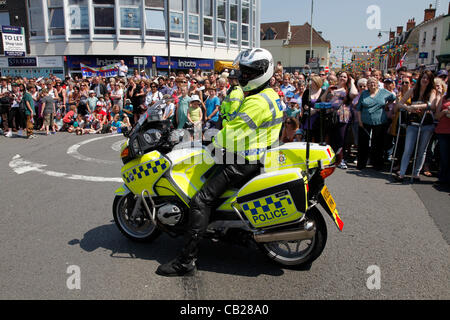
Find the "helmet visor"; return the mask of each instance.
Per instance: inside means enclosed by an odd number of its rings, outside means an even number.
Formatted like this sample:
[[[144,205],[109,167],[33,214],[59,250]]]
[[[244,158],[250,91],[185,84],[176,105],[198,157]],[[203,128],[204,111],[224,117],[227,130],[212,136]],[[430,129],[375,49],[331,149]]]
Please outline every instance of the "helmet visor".
[[[264,71],[260,69],[256,69],[241,65],[238,80],[239,78],[239,84],[243,87],[247,86],[248,83],[253,80],[263,75]]]

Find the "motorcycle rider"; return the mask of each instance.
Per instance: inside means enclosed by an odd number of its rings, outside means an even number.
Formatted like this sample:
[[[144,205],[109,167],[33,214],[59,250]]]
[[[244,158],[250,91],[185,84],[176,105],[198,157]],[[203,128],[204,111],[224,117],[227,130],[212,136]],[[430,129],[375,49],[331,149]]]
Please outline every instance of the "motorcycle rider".
[[[227,154],[231,154],[234,160],[232,164],[218,164],[215,173],[203,186],[191,200],[189,222],[185,245],[178,257],[171,261],[158,267],[156,273],[163,276],[180,276],[193,275],[196,270],[195,262],[198,252],[198,246],[207,228],[212,208],[218,204],[217,199],[230,187],[240,187],[256,175],[260,169],[259,161],[265,150],[277,143],[282,125],[283,114],[281,102],[277,93],[268,85],[274,71],[273,57],[270,52],[264,49],[257,48],[242,51],[235,60],[235,65],[239,64],[239,82],[245,95],[245,99],[236,112],[235,116],[216,136],[212,144],[218,149],[224,149]]]
[[[227,92],[227,96],[224,100],[221,105],[221,112],[223,120],[222,124],[224,128],[227,123],[233,119],[236,114],[236,112],[244,99],[244,93],[242,89],[239,84],[238,73],[237,69],[233,69],[229,74],[228,78],[230,82],[230,87]]]

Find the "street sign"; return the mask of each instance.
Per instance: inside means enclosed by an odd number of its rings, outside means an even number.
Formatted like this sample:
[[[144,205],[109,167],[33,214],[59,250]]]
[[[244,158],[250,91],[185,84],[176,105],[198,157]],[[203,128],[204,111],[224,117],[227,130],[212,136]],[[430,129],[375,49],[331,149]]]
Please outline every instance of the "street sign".
[[[23,27],[9,26],[2,26],[2,35],[4,51],[6,56],[25,56],[26,49],[25,44],[25,36]]]
[[[134,57],[134,64],[137,65],[145,65],[143,66],[147,65],[148,62],[146,57]]]

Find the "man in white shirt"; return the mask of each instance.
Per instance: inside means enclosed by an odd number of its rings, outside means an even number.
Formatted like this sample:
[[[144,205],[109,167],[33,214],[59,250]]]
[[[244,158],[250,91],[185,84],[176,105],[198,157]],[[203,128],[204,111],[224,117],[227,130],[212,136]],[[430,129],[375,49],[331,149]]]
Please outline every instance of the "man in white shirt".
[[[120,64],[118,64],[118,76],[124,78],[122,77],[126,77],[128,72],[128,68],[125,64],[124,60],[120,60]]]

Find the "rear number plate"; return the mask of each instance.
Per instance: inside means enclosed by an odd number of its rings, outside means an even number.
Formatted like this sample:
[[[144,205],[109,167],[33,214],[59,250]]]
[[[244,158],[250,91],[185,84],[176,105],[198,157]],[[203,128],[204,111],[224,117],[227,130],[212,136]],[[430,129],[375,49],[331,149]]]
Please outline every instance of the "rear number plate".
[[[334,200],[331,195],[331,194],[328,189],[327,186],[324,186],[321,192],[321,193],[327,204],[327,205],[331,212],[334,212],[336,208],[336,204]]]

